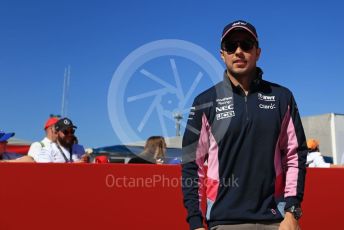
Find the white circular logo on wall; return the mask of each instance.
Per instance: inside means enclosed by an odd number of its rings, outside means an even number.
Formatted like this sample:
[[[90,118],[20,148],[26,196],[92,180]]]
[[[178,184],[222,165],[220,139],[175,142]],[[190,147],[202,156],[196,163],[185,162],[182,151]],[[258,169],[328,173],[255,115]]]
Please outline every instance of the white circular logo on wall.
[[[176,123],[180,124],[182,130],[185,128],[188,115],[193,100],[199,93],[217,83],[221,80],[223,74],[224,68],[216,58],[203,48],[190,42],[174,39],[167,39],[165,40],[159,40],[148,43],[138,48],[129,54],[120,64],[113,75],[108,94],[108,111],[110,120],[114,131],[123,144],[132,143],[136,141],[145,141],[149,136],[156,135],[161,135],[165,137],[176,136]]]

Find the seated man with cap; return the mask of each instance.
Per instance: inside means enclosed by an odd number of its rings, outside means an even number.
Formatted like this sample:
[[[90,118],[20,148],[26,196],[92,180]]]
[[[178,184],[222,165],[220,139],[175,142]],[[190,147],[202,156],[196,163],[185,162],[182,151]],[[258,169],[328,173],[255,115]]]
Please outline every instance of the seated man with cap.
[[[76,127],[73,124],[71,120],[67,118],[62,118],[56,122],[54,127],[57,134],[56,142],[49,146],[44,146],[38,155],[36,162],[45,163],[53,162],[56,163],[62,163],[83,162],[87,159],[82,156],[81,159],[79,154],[73,154],[72,148],[76,138],[74,135]]]
[[[319,149],[319,143],[317,140],[313,139],[308,139],[307,141],[307,145],[309,152],[307,156],[307,161],[306,163],[308,167],[315,167],[328,168],[330,167],[330,163],[326,163]]]
[[[306,163],[307,167],[320,168],[339,168],[344,167],[340,165],[336,165],[329,163],[325,162],[324,158],[321,153],[319,147],[319,141],[314,139],[308,139],[307,142],[308,152],[309,150],[307,157],[307,161]]]
[[[50,146],[56,141],[57,137],[57,133],[54,126],[59,119],[56,117],[50,117],[46,122],[44,126],[44,128],[46,135],[42,141],[32,143],[29,150],[27,155],[16,159],[7,161],[8,162],[33,162],[37,161],[38,154],[41,152],[42,148],[46,146]]]
[[[8,139],[9,139],[15,135],[15,133],[5,133],[4,131],[0,130],[0,160],[3,161],[8,161],[12,159],[15,159],[21,156],[21,154],[11,153],[6,152],[7,142],[8,144]]]

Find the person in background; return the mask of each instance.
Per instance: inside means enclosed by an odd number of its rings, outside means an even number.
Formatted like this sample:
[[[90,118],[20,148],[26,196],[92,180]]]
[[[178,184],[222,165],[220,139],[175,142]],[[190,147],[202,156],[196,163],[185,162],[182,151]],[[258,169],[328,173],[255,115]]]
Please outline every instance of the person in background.
[[[80,158],[82,162],[89,162],[90,157],[88,156],[93,152],[86,151],[83,145],[81,145],[78,143],[78,139],[74,134],[74,142],[72,146],[72,154],[76,154],[78,158]]]
[[[163,164],[166,154],[166,143],[164,137],[160,136],[152,136],[147,139],[147,140],[144,147],[144,151],[138,155],[138,156],[131,159],[128,163],[134,163],[138,164],[142,163],[151,164]]]
[[[306,164],[308,167],[317,168],[331,168],[344,167],[342,166],[333,164],[325,162],[325,161],[319,148],[319,141],[314,139],[308,139],[307,142],[308,152]]]
[[[45,136],[42,141],[32,143],[29,150],[27,155],[7,162],[35,162],[37,159],[38,155],[42,150],[42,148],[46,146],[50,146],[56,141],[57,137],[57,133],[54,126],[59,119],[60,118],[55,117],[51,117],[45,122],[44,126]]]
[[[7,144],[9,139],[15,135],[15,133],[7,133],[1,130],[0,131],[0,159],[1,161],[5,161],[7,162],[11,160],[15,159],[23,155],[20,154],[6,152]]]
[[[38,155],[36,162],[43,163],[53,162],[54,163],[69,163],[76,162],[74,163],[82,162],[86,162],[84,157],[77,154],[73,154],[72,147],[75,142],[75,138],[74,134],[77,127],[73,125],[72,121],[68,118],[62,118],[55,123],[54,128],[57,133],[57,137],[56,142],[49,146],[44,146]]]

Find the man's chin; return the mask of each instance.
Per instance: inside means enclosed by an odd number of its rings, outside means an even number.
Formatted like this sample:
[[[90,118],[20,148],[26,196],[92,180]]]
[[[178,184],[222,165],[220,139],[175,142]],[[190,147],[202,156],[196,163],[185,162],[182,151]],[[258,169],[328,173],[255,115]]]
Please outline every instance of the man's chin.
[[[74,144],[71,142],[65,142],[65,145],[68,147],[70,147]]]
[[[64,141],[59,140],[59,142],[62,146],[66,148],[70,148],[73,144],[72,142]]]
[[[233,76],[238,77],[244,76],[248,74],[248,71],[243,69],[238,69],[240,70],[234,70],[230,72]]]
[[[255,70],[253,70],[249,68],[245,67],[246,68],[235,68],[231,70],[232,75],[235,76],[239,76],[237,77],[249,75]]]

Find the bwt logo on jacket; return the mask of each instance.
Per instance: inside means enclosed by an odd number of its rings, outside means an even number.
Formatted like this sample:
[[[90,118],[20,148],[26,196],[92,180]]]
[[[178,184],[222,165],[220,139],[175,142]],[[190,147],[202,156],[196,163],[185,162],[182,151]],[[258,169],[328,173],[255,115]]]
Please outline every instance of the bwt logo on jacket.
[[[275,96],[267,96],[260,93],[258,93],[258,98],[259,100],[268,101],[270,102],[275,101]]]

